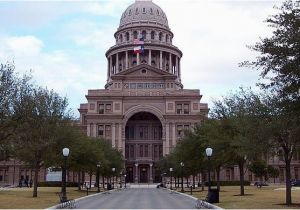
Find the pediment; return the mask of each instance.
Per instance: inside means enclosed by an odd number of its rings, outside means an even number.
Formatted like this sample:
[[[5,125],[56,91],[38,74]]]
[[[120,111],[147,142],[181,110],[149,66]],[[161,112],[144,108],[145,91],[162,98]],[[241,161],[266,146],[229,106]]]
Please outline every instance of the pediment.
[[[170,73],[157,68],[146,64],[140,64],[142,65],[135,66],[124,71],[118,73],[113,76],[133,77],[163,77],[167,76],[176,77],[176,76]]]

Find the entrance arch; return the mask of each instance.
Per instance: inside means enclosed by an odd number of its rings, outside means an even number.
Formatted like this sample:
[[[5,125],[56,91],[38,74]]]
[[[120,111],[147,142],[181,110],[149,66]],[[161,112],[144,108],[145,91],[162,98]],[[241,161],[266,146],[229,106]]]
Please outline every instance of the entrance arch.
[[[154,114],[145,110],[136,109],[128,114],[124,124],[125,126],[125,160],[126,170],[128,179],[126,180],[129,182],[157,182],[161,181],[153,178],[158,177],[154,175],[158,173],[157,162],[162,158],[163,154],[163,128],[163,124],[159,118]]]

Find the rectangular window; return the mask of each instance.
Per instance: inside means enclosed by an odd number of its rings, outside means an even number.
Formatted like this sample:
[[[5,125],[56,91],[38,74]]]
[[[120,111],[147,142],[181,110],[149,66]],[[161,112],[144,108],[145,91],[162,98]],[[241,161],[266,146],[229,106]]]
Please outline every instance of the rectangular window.
[[[143,157],[143,145],[140,145],[140,157]]]
[[[158,127],[153,127],[153,136],[154,140],[158,139],[159,137],[159,131]]]
[[[134,145],[130,145],[130,158],[134,158]]]
[[[189,114],[189,104],[184,104],[184,114]]]
[[[184,125],[184,130],[188,130],[189,129],[189,125]]]
[[[163,150],[162,145],[159,145],[159,158],[162,158],[163,154]]]
[[[148,145],[145,145],[145,153],[144,151],[145,157],[148,157],[149,153],[148,155]]]
[[[111,111],[111,104],[106,104],[105,107],[105,112],[107,113],[111,113],[112,109]]]
[[[183,126],[181,125],[177,125],[177,136],[178,138],[182,137],[183,133]]]
[[[182,104],[177,104],[176,107],[177,112],[176,110],[177,114],[182,114]]]
[[[143,135],[144,137],[143,132],[143,127],[140,127],[139,130],[139,138],[142,139],[143,139]]]
[[[99,114],[104,114],[104,104],[99,104]]]
[[[127,144],[125,147],[125,158],[129,158],[129,146]]]
[[[134,126],[129,126],[129,139],[134,139],[134,134],[135,130],[134,132]]]
[[[106,125],[105,128],[105,136],[106,138],[110,138],[111,136],[111,126],[110,125]]]
[[[99,125],[98,128],[98,135],[99,137],[103,137],[104,135],[104,126],[103,125]]]
[[[4,181],[3,180],[3,176],[1,174],[0,176],[0,182]]]

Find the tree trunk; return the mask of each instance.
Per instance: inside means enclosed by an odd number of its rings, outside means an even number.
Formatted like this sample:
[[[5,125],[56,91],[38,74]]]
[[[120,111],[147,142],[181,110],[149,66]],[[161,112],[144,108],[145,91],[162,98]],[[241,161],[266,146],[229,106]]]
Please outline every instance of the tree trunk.
[[[240,162],[239,165],[240,180],[240,195],[243,196],[244,196],[244,163]]]
[[[37,197],[38,180],[39,168],[39,164],[36,164],[34,170],[34,184],[33,193],[33,197]]]
[[[92,172],[90,172],[89,177],[89,187],[91,190],[91,186],[92,182],[91,184],[92,180]]]
[[[84,171],[80,172],[82,173],[81,178],[81,180],[82,186],[85,182],[85,172]]]
[[[286,178],[286,205],[290,205],[292,204],[291,189],[291,181],[290,183],[291,177],[290,163],[291,161],[289,160],[285,160],[285,164]]]
[[[102,176],[102,186],[104,190],[105,188],[105,178],[106,177]]]
[[[193,175],[193,189],[195,189],[195,175]]]
[[[78,190],[81,190],[81,183],[80,174],[80,170],[78,170]]]
[[[219,192],[220,190],[220,167],[218,167],[220,166],[216,167],[217,179],[217,188]]]
[[[201,183],[202,191],[204,191],[205,184],[204,175],[203,177],[203,172],[201,172]]]

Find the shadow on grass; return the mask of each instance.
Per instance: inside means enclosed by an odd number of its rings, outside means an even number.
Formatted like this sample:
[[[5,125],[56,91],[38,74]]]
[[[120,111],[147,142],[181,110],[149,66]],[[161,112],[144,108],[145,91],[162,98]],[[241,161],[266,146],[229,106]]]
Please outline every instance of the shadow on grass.
[[[278,204],[273,204],[276,206],[290,207],[294,208],[295,207],[299,208],[300,207],[300,203],[292,203],[291,205],[287,205],[284,203],[280,203]]]
[[[253,196],[255,194],[245,194],[243,195],[237,194],[232,196]]]

